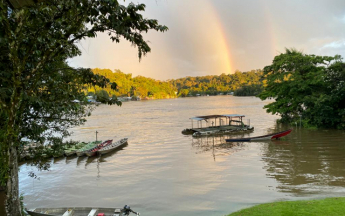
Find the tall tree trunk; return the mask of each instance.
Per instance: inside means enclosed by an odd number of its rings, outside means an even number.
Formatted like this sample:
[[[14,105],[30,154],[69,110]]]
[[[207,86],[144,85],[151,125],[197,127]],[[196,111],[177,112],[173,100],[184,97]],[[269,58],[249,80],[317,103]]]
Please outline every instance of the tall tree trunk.
[[[20,102],[20,89],[18,86],[14,86],[12,95],[11,100],[11,106],[9,110],[8,117],[7,133],[7,137],[4,141],[8,143],[8,148],[7,153],[8,161],[7,165],[8,171],[8,177],[6,187],[6,210],[7,216],[21,216],[21,208],[19,196],[19,186],[18,171],[19,173],[18,164],[18,148],[16,144],[16,140],[18,139],[18,131],[16,121],[16,113],[18,116],[18,110],[20,105],[19,100]]]
[[[6,190],[6,210],[7,216],[21,216],[21,208],[19,196],[19,192],[18,167],[18,152],[13,141],[11,142],[8,152],[9,163],[8,161],[9,171],[9,177],[7,181]]]

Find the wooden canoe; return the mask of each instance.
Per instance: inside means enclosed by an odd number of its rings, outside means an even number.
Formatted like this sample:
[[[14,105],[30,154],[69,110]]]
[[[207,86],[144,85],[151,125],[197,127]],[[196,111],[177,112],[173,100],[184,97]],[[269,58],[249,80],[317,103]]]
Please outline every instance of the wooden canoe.
[[[270,140],[277,139],[284,136],[289,135],[287,134],[291,133],[292,129],[288,129],[290,130],[287,130],[276,133],[260,136],[254,137],[242,138],[226,139],[226,142],[249,142],[253,141]]]
[[[100,141],[92,141],[94,142],[89,142],[88,144],[81,148],[76,151],[77,156],[80,156],[78,157],[85,155],[85,152],[95,147],[102,142]]]
[[[99,150],[109,145],[111,145],[113,140],[108,140],[104,141],[104,142],[89,150],[85,152],[86,156],[91,157],[96,155]]]
[[[120,140],[99,150],[98,149],[98,154],[102,155],[105,154],[106,154],[119,148],[126,144],[127,144],[128,138],[124,138]]]
[[[89,207],[72,207],[68,208],[67,207],[63,208],[41,208],[29,209],[31,210],[26,209],[26,211],[29,215],[34,216],[84,216],[88,215],[89,216],[97,216],[97,215],[102,213],[106,216],[123,216],[123,209],[119,208],[109,208]]]

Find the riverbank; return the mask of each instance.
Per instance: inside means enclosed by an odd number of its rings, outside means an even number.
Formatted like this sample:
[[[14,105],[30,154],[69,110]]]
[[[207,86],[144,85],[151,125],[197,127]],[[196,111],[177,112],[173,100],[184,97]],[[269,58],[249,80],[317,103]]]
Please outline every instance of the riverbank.
[[[341,215],[345,215],[345,197],[338,197],[334,198],[329,198],[318,200],[289,201],[277,202],[262,204],[238,211],[228,215],[229,216],[243,216],[247,215],[254,216],[260,216],[264,215],[266,216],[293,215],[314,216],[335,215],[339,216]]]

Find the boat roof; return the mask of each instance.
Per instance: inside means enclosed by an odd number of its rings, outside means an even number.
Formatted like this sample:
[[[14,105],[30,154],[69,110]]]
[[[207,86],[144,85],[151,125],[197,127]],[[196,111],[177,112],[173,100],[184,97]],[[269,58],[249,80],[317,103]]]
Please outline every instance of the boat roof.
[[[215,118],[228,117],[234,117],[236,118],[245,117],[245,115],[239,114],[225,114],[223,115],[214,115],[198,116],[194,117],[190,118],[190,119],[199,121],[209,119]]]

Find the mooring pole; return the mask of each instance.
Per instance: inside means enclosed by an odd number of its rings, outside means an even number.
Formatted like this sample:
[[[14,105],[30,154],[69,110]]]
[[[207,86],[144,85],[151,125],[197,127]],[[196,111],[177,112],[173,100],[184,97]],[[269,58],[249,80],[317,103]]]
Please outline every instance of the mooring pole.
[[[98,131],[96,131],[96,140],[97,142],[97,137]]]

